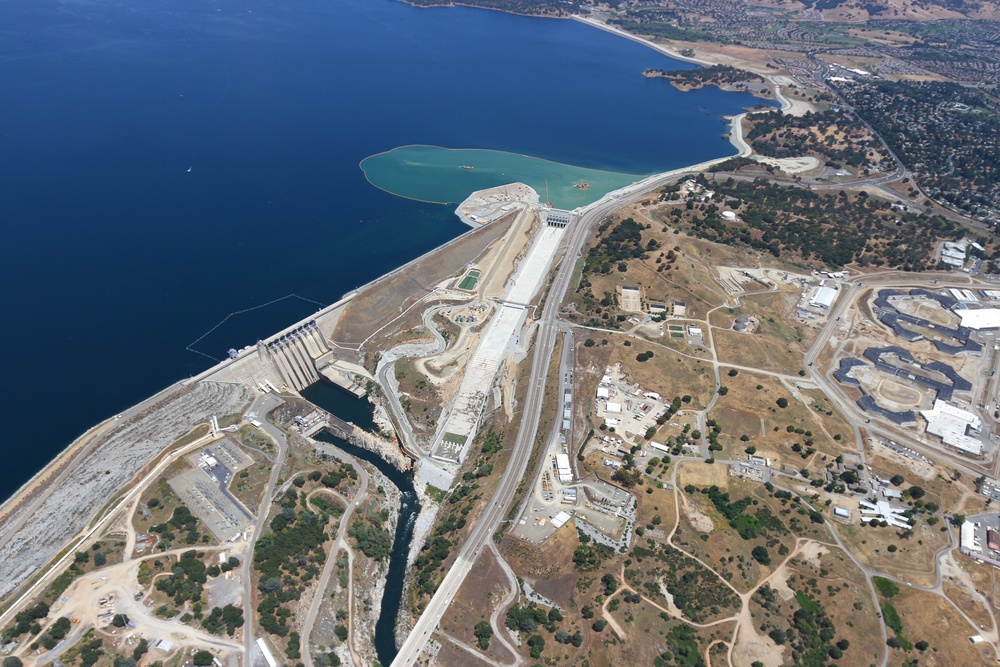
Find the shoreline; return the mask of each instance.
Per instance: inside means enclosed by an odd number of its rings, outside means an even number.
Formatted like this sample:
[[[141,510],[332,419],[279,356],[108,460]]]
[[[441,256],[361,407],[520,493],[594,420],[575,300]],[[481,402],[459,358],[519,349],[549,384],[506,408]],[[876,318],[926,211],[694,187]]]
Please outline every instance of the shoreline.
[[[55,489],[49,488],[57,478],[68,475],[84,461],[81,457],[89,447],[97,446],[113,424],[126,425],[145,409],[180,389],[208,380],[214,375],[248,355],[256,354],[256,347],[245,350],[235,359],[226,359],[211,366],[195,376],[171,385],[122,412],[119,420],[105,419],[79,436],[0,505],[0,529],[4,529],[3,522],[16,512],[20,504],[27,501],[32,504],[41,502]],[[746,157],[753,152],[742,138],[741,120],[746,114],[730,117],[729,141],[739,151],[734,155],[724,156],[692,165],[650,175],[629,185],[607,193],[592,203],[574,210],[579,214],[602,203],[619,199],[633,190],[651,188],[685,173],[697,173],[734,157]],[[426,257],[455,243],[482,228],[470,228],[441,245],[349,292],[336,302],[274,334],[271,339],[293,329],[304,322],[341,307],[350,300],[362,289],[394,275]],[[87,518],[86,523],[73,533],[74,537],[91,525],[98,516],[99,512]],[[27,521],[36,508],[32,506],[23,511],[24,517],[14,517],[17,522]],[[43,493],[37,498],[30,498],[40,488]],[[130,478],[125,486],[133,482]],[[71,537],[66,543],[73,542]]]
[[[633,34],[594,18],[577,15],[571,15],[571,19],[644,45],[671,58],[704,66],[710,66],[716,63],[691,56],[684,56],[673,47],[657,43]]]
[[[99,444],[117,422],[123,427],[146,409],[174,392],[204,381],[246,355],[256,353],[255,348],[249,348],[236,359],[226,359],[211,366],[193,377],[173,383],[122,412],[118,420],[110,417],[99,422],[79,436],[0,504],[0,530],[8,534],[16,531],[2,524],[10,519],[22,524],[32,519],[40,504],[58,487],[57,481],[69,475],[83,464],[89,450]],[[741,122],[746,113],[730,117],[729,141],[739,151],[734,155],[724,156],[699,163],[649,175],[629,185],[607,193],[592,203],[574,210],[579,213],[604,203],[618,199],[635,190],[654,188],[680,175],[701,172],[714,165],[736,157],[747,157],[753,151],[743,140]],[[365,285],[348,292],[336,302],[309,316],[305,321],[336,309],[352,299],[360,290],[396,274],[412,264],[458,241],[476,230],[470,229],[459,234],[437,247],[374,279]],[[576,16],[570,18],[642,44],[672,58],[702,64],[710,64],[700,60],[681,56],[670,48],[653,43],[592,19]],[[60,551],[77,539],[82,532],[96,530],[102,523],[102,508],[98,508],[63,542]],[[8,602],[4,614],[19,603],[9,601],[24,584],[34,578],[46,576],[59,561],[46,563],[34,571],[2,598]],[[131,477],[119,488],[119,492],[134,484],[135,478]],[[291,330],[300,323],[295,323],[282,331]],[[41,491],[37,498],[31,495]],[[19,512],[25,516],[15,516]]]

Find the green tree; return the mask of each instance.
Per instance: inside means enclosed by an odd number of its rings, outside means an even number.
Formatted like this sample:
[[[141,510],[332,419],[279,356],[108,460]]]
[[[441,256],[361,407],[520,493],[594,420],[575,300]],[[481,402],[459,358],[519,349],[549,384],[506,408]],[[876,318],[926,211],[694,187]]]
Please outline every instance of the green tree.
[[[781,397],[776,400],[776,404],[781,408],[783,409],[788,407],[788,402],[787,398],[783,397]]]
[[[200,650],[193,655],[193,663],[198,667],[207,667],[212,664],[214,657],[212,653],[204,650]]]
[[[14,656],[9,656],[4,659],[2,663],[3,667],[22,667],[22,661],[18,657]]]
[[[757,546],[752,551],[752,556],[756,561],[765,566],[770,564],[771,560],[767,549],[763,546]]]
[[[484,651],[488,650],[493,633],[489,623],[485,621],[482,621],[474,627],[474,633],[477,638],[479,648]]]

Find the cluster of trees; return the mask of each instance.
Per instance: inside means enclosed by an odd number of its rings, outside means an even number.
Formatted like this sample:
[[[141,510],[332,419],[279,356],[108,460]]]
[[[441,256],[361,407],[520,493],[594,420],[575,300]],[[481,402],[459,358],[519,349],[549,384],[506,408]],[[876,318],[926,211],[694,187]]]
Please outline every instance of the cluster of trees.
[[[774,184],[762,178],[752,182],[738,181],[730,178],[710,185],[723,201],[730,200],[727,206],[740,207],[740,221],[723,221],[720,207],[713,203],[694,205],[691,201],[689,211],[676,206],[671,212],[673,223],[702,238],[726,244],[752,248],[779,257],[792,255],[833,267],[843,266],[850,263],[916,271],[933,268],[933,251],[938,240],[959,237],[965,233],[957,224],[941,216],[922,216],[892,209],[889,202],[872,199],[863,192],[856,195],[826,193]],[[702,174],[697,179],[709,184]]]
[[[202,619],[202,626],[208,631],[217,635],[221,635],[223,628],[229,636],[233,636],[236,629],[244,626],[244,617],[243,610],[231,604],[228,604],[221,608],[217,607],[213,608],[210,614]]]
[[[547,612],[532,602],[531,604],[523,607],[517,603],[507,611],[506,626],[511,630],[531,635],[527,641],[532,659],[539,659],[545,647],[545,638],[535,632],[541,627],[554,636],[556,641],[563,644],[571,644],[577,647],[582,645],[582,636],[579,631],[571,636],[566,630],[558,628],[557,623],[563,621],[564,617],[558,608],[552,608]],[[476,636],[480,636],[479,629],[483,622],[476,626]],[[480,638],[480,648],[484,647]]]
[[[492,629],[489,623],[485,621],[481,621],[474,627],[474,634],[477,639],[477,644],[480,649],[484,651],[488,650],[493,633]]]
[[[159,534],[161,548],[167,548],[175,538],[174,530],[185,532],[184,543],[189,544],[196,544],[203,538],[197,529],[197,519],[185,505],[181,504],[175,508],[170,519],[166,522],[150,527],[150,532]]]
[[[327,516],[304,510],[295,511],[300,502],[304,505],[305,494],[300,498],[298,492],[289,488],[281,499],[282,510],[270,523],[271,531],[258,539],[254,552],[254,566],[260,576],[258,589],[263,596],[257,608],[261,625],[267,632],[283,637],[289,634],[288,619],[292,612],[282,605],[299,599],[307,583],[319,574],[320,568],[325,561],[323,546],[327,538],[326,532]]]
[[[930,81],[924,82],[879,80],[839,84],[839,91],[855,109],[885,140],[890,147],[915,174],[920,185],[932,196],[973,215],[985,216],[1000,210],[1000,118],[989,99],[978,90],[955,83]]]
[[[178,562],[173,566],[171,576],[158,578],[155,585],[158,590],[171,597],[178,606],[183,605],[185,601],[197,602],[201,600],[204,585],[207,580],[207,568],[202,559],[205,554],[190,550],[182,554]]]
[[[647,227],[630,218],[626,218],[613,227],[590,251],[585,261],[584,273],[593,272],[607,274],[611,272],[612,267],[629,260],[643,257],[648,252],[657,249],[660,244],[651,238],[645,246],[642,242],[642,231]],[[598,235],[604,234],[611,226],[611,221],[607,221],[598,226]]]
[[[870,161],[869,152],[874,150],[880,145],[862,124],[844,113],[832,110],[821,112],[809,112],[799,117],[781,114],[757,114],[747,118],[748,127],[746,138],[758,154],[776,158],[798,157],[807,154],[816,154],[836,168],[844,164],[860,168]],[[873,156],[873,161],[881,161],[881,156]]]
[[[681,70],[671,70],[665,71],[661,69],[652,68],[645,70],[645,75],[663,77],[675,84],[696,88],[706,85],[723,86],[746,82],[764,82],[763,77],[748,71],[724,65],[710,65],[712,66]]]
[[[635,565],[625,568],[625,579],[634,589],[643,590],[650,599],[662,598],[661,581],[673,598],[675,604],[687,618],[697,623],[702,623],[719,614],[722,609],[738,609],[738,598],[731,588],[722,583],[717,575],[671,546],[646,538],[646,546],[636,543],[630,553]],[[655,560],[655,565],[640,568],[636,566],[648,560]]]
[[[579,544],[575,551],[572,559],[575,567],[581,573],[593,571],[601,567],[603,562],[614,555],[614,550],[609,545],[594,543],[590,537],[582,532],[578,531]]]
[[[752,515],[747,511],[749,507],[758,505],[758,501],[748,497],[731,502],[729,492],[723,492],[714,484],[711,488],[702,489],[701,493],[706,494],[715,507],[726,519],[730,526],[738,532],[743,539],[749,540],[762,536],[766,537],[773,532],[786,535],[787,530],[779,518],[772,513],[764,506],[760,506]],[[689,493],[693,493],[697,489],[689,484],[685,489]]]
[[[348,535],[355,540],[358,548],[368,557],[377,560],[385,560],[389,558],[392,549],[393,537],[386,529],[373,521],[370,514],[365,520],[355,519],[348,530]]]
[[[672,627],[666,637],[666,643],[667,649],[657,657],[662,665],[675,665],[679,667],[704,667],[705,663],[702,656],[694,629],[687,625],[679,624]],[[671,619],[667,613],[661,612],[661,618],[668,623]]]
[[[47,616],[50,608],[48,604],[42,601],[17,613],[11,626],[7,627],[0,636],[5,644],[17,638],[26,633],[34,635],[41,632],[41,626],[39,621]]]

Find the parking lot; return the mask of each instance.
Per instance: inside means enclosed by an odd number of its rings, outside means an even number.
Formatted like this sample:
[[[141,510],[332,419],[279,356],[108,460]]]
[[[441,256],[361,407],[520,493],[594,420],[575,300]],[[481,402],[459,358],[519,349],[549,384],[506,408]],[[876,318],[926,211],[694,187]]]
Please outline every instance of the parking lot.
[[[985,513],[978,515],[967,517],[961,529],[961,550],[971,557],[991,562],[996,565],[1000,566],[1000,546],[1000,516],[996,513]]]

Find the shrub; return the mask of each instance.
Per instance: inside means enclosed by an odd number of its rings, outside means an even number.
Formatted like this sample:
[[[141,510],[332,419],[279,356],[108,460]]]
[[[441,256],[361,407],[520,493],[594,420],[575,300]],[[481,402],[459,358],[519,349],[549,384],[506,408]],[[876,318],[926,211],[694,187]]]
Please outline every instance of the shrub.
[[[765,566],[770,564],[771,560],[767,549],[763,546],[757,546],[752,551],[752,556],[756,561]]]
[[[899,588],[896,583],[883,577],[875,576],[872,580],[876,589],[883,597],[890,598],[899,593]]]

